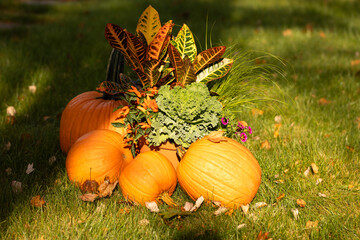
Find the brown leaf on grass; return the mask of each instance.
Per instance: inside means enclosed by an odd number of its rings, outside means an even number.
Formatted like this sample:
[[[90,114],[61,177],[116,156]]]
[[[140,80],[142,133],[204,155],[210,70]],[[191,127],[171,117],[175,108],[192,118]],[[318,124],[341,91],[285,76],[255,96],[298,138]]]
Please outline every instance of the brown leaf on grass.
[[[320,171],[319,170],[318,166],[314,163],[311,164],[311,169],[314,174],[316,174]]]
[[[321,31],[320,33],[319,31],[319,36],[322,38],[326,38],[326,34],[325,33]]]
[[[33,94],[35,94],[37,89],[38,88],[34,85],[29,85],[31,86],[28,86],[29,91]]]
[[[291,29],[287,29],[283,31],[282,34],[285,38],[286,37],[292,36],[292,30]]]
[[[279,195],[276,199],[276,201],[278,201],[284,198],[285,197],[285,193],[283,193]]]
[[[266,232],[262,233],[262,231],[260,231],[256,239],[257,240],[264,240],[268,239],[269,232]]]
[[[225,137],[223,136],[224,132],[222,131],[214,131],[210,133],[207,138],[210,141],[216,143],[218,143],[222,141],[227,141]]]
[[[241,205],[241,208],[244,214],[247,215],[249,212],[249,204],[245,205]]]
[[[278,123],[274,124],[274,138],[277,138],[279,136],[279,132],[282,125],[281,123]]]
[[[352,60],[351,62],[351,66],[353,66],[360,65],[360,59],[355,59],[357,60]]]
[[[306,228],[310,229],[311,228],[316,228],[317,227],[319,222],[317,221],[319,220],[314,221],[310,221],[310,220],[306,222]]]
[[[322,105],[327,105],[331,103],[331,101],[330,101],[325,98],[320,98],[318,101],[319,104]]]
[[[81,191],[84,193],[96,193],[99,186],[98,182],[94,180],[86,180],[80,187]]]
[[[98,198],[98,194],[92,193],[86,193],[84,194],[79,197],[82,201],[89,202],[93,202]]]
[[[251,112],[253,116],[257,116],[265,114],[264,113],[264,111],[259,109],[253,108],[252,110],[251,108]]]
[[[108,183],[105,188],[101,188],[101,191],[99,190],[99,194],[98,192],[99,197],[105,197],[109,196],[110,197],[112,195],[113,191],[118,183],[118,181],[113,182],[115,183]],[[99,189],[100,189],[101,185],[100,184]]]
[[[296,204],[297,202],[297,205],[303,208],[306,206],[306,202],[302,199],[297,199]]]
[[[265,141],[261,143],[260,148],[263,149],[269,150],[271,148],[270,144],[268,140],[265,140]]]
[[[35,207],[42,207],[45,203],[45,202],[44,198],[39,195],[32,197],[32,199],[30,201],[31,205]]]
[[[11,106],[8,106],[7,109],[7,116],[15,117],[16,113],[16,111],[15,107]]]
[[[347,149],[351,152],[355,152],[355,151],[354,147],[350,146],[347,145],[346,148]]]

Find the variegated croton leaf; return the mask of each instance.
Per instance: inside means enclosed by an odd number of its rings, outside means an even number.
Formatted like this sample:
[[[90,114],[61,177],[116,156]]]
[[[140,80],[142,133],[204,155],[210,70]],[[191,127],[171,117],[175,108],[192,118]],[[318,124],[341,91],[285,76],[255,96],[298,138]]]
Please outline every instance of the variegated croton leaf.
[[[196,75],[196,82],[203,82],[206,84],[211,81],[224,77],[229,71],[231,68],[233,63],[233,59],[225,58],[222,59],[222,60],[209,66],[209,67],[205,69]]]
[[[195,81],[196,80],[196,76],[193,67],[192,63],[189,57],[185,56],[183,60],[178,50],[172,45],[170,43],[168,51],[170,61],[175,70],[175,74],[176,84],[179,85],[183,86],[190,83]]]
[[[187,56],[188,56],[192,63],[195,59],[197,54],[197,50],[193,35],[189,28],[186,24],[184,24],[178,33],[174,41],[173,40],[173,44],[179,52],[180,54],[182,59],[184,59],[186,55]]]
[[[221,59],[222,55],[225,53],[226,47],[224,46],[220,46],[218,47],[213,47],[209,49],[205,50],[198,54],[193,62],[195,72],[197,73],[204,68],[209,65]]]
[[[139,19],[137,24],[136,31],[139,38],[142,35],[146,40],[147,45],[149,45],[150,44],[161,27],[161,24],[158,12],[150,5],[149,5],[142,14]]]

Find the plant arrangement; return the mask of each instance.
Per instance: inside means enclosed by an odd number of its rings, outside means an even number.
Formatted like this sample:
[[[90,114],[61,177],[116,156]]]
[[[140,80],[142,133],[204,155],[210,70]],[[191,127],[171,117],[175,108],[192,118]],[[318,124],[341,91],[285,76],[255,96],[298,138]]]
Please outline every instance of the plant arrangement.
[[[176,205],[170,197],[176,186],[176,178],[186,193],[194,200],[200,197],[210,201],[219,201],[223,207],[237,208],[250,202],[254,198],[261,181],[261,171],[258,163],[249,150],[240,143],[246,141],[252,130],[244,121],[236,120],[234,103],[228,109],[226,105],[234,95],[221,94],[232,82],[223,80],[232,67],[234,60],[224,57],[226,46],[212,47],[198,53],[193,34],[185,23],[180,29],[176,36],[172,36],[174,24],[171,20],[162,25],[157,11],[150,6],[140,16],[135,35],[115,24],[106,24],[105,37],[113,48],[108,65],[108,79],[97,87],[98,91],[114,100],[118,101],[111,114],[117,114],[112,126],[121,131],[113,141],[108,137],[101,137],[101,131],[108,135],[111,130],[95,130],[80,138],[70,150],[67,161],[67,170],[71,181],[81,178],[81,182],[94,181],[86,176],[90,165],[95,168],[90,162],[99,162],[111,153],[113,158],[105,160],[114,163],[108,167],[117,169],[110,177],[101,172],[96,180],[108,179],[108,183],[118,181],[123,194],[129,201],[145,205],[149,201],[163,201],[172,206]],[[138,77],[134,80],[124,74],[124,61]],[[164,148],[172,151],[171,154],[164,152]],[[93,150],[86,151],[91,145]],[[212,91],[213,86],[219,92]],[[236,107],[242,107],[239,101]],[[115,143],[120,146],[113,149]],[[74,178],[74,172],[80,174]],[[99,197],[98,190],[94,196]]]

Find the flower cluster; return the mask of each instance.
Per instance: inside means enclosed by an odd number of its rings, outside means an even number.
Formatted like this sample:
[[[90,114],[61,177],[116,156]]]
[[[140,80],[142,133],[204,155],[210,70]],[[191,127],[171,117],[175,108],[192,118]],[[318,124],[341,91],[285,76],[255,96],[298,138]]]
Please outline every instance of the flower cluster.
[[[252,128],[244,121],[238,121],[236,125],[234,126],[229,126],[230,122],[230,119],[223,117],[222,119],[221,117],[221,122],[222,128],[226,127],[229,137],[236,138],[234,139],[239,140],[243,142],[246,142],[248,138],[248,134],[251,135],[252,133]]]
[[[131,146],[131,151],[135,157],[138,141],[141,137],[149,134],[151,127],[151,120],[157,115],[158,111],[158,107],[155,99],[154,98],[158,91],[156,87],[145,89],[147,90],[139,90],[135,87],[131,85],[131,89],[124,93],[122,99],[129,104],[127,105],[118,107],[119,111],[119,117],[120,121],[112,124],[116,127],[122,127],[126,129],[126,133],[124,141]]]

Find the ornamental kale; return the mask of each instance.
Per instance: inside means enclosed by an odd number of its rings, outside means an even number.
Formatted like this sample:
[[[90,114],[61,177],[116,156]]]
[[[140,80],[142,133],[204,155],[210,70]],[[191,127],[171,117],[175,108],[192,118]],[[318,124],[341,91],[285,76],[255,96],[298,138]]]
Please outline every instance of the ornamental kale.
[[[193,83],[184,87],[178,86],[171,89],[169,85],[165,85],[160,88],[156,100],[159,111],[155,119],[153,119],[151,124],[152,130],[147,138],[149,141],[150,145],[158,146],[162,143],[168,140],[172,140],[176,144],[188,148],[190,144],[210,133],[218,128],[219,120],[222,114],[222,105],[215,97],[211,96],[207,87],[204,83]]]

